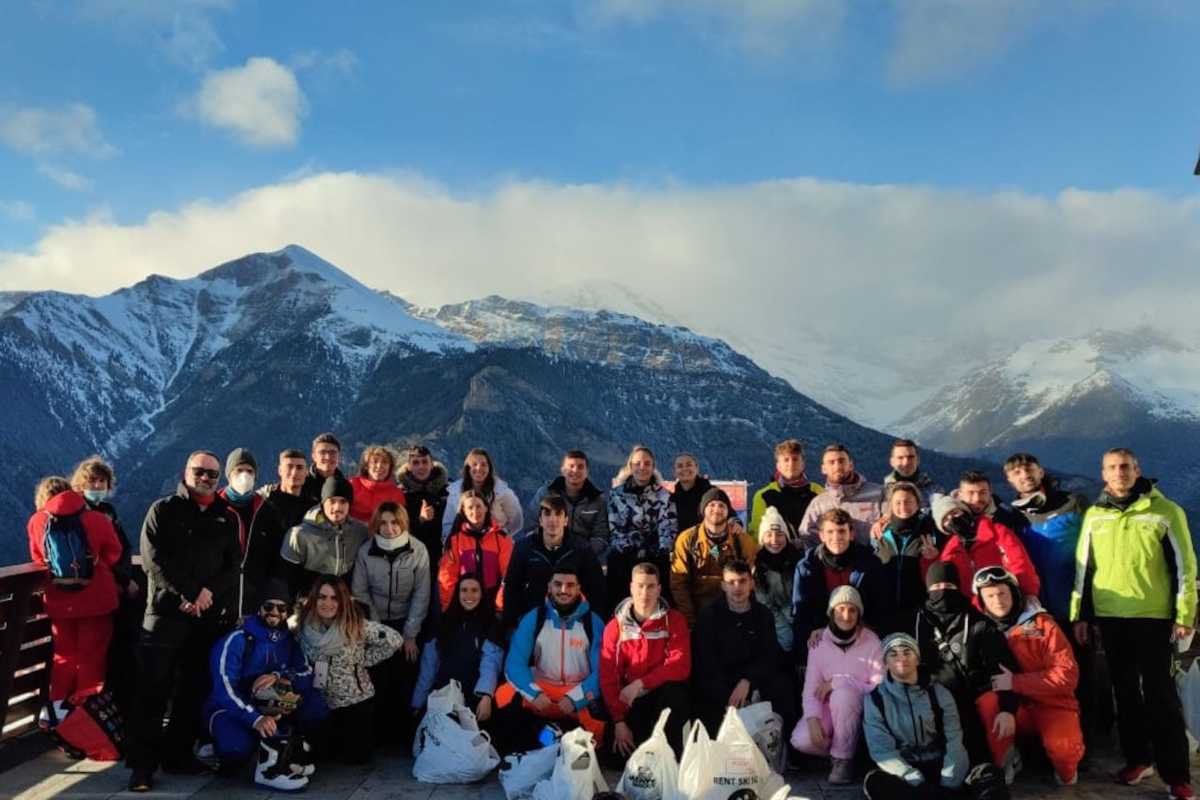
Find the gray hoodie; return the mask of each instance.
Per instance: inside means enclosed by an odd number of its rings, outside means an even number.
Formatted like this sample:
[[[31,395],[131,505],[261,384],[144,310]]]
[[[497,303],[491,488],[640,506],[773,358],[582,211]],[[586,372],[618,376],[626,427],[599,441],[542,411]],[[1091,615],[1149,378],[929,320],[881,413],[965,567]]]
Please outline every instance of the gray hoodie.
[[[957,790],[963,783],[969,770],[969,761],[963,742],[962,728],[953,696],[941,685],[930,683],[906,684],[895,681],[889,673],[875,690],[883,700],[883,717],[871,695],[864,697],[863,727],[870,755],[879,768],[916,786],[924,782],[924,775],[917,765],[940,761],[941,786]],[[945,743],[937,740],[936,723],[931,704],[931,691],[935,693],[941,709]]]
[[[372,619],[379,621],[393,621],[404,620],[403,634],[406,639],[416,640],[428,611],[431,583],[428,551],[420,541],[409,534],[407,543],[392,551],[385,551],[372,539],[364,543],[358,551],[352,578],[352,592],[354,599],[368,606]]]

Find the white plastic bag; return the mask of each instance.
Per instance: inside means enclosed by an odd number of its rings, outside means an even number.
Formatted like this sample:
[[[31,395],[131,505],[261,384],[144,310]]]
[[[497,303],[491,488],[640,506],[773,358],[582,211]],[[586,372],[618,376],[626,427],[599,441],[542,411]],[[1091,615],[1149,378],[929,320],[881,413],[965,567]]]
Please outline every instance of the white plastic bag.
[[[427,711],[431,713],[452,711],[456,707],[466,705],[460,682],[452,678],[446,685],[429,693],[427,700]]]
[[[608,786],[597,762],[592,734],[583,728],[578,728],[563,735],[560,741],[560,754],[550,778],[539,783],[532,794],[533,800],[590,800],[596,792],[608,792]]]
[[[418,729],[414,742],[415,761],[413,767],[413,775],[419,781],[425,783],[470,783],[480,780],[499,764],[500,759],[487,733],[479,729],[473,712],[462,704],[448,711],[430,709]]]
[[[1187,671],[1180,671],[1176,676],[1177,689],[1182,705],[1183,714],[1187,731],[1196,739],[1200,739],[1200,658],[1194,660]]]
[[[784,785],[782,777],[773,771],[741,721],[736,709],[728,708],[716,740],[710,740],[702,724],[695,723],[686,740],[680,767],[679,788],[686,800],[730,800],[734,798],[770,798]]]
[[[769,700],[742,707],[738,713],[749,734],[762,752],[772,770],[781,774],[785,771],[787,755],[786,743],[784,739],[784,724],[781,715],[775,713]]]
[[[560,750],[560,745],[556,742],[549,746],[534,750],[504,756],[498,775],[507,800],[514,800],[531,797],[534,788],[539,782],[549,779],[557,761]]]
[[[629,800],[676,800],[681,797],[678,790],[678,767],[675,754],[665,734],[665,726],[670,713],[670,708],[664,708],[649,738],[634,750],[627,761],[623,774],[615,790]]]

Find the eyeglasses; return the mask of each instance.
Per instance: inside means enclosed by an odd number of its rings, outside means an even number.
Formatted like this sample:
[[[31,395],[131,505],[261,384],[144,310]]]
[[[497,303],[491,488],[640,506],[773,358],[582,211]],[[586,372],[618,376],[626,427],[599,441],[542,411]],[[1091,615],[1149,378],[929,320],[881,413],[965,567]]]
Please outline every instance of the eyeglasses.
[[[997,565],[982,568],[975,573],[973,580],[973,587],[978,590],[984,587],[1004,583],[1015,582],[1014,576],[1002,566]]]
[[[335,456],[339,455],[339,451],[335,449],[320,449],[314,451],[314,455],[319,456]]]
[[[191,467],[190,470],[192,476],[196,478],[206,478],[210,480],[217,480],[220,476],[220,471],[216,469],[209,469],[197,467]]]
[[[282,612],[286,612],[288,608],[288,604],[284,602],[278,602],[269,601],[262,603],[261,607],[264,612],[270,612],[275,611]]]

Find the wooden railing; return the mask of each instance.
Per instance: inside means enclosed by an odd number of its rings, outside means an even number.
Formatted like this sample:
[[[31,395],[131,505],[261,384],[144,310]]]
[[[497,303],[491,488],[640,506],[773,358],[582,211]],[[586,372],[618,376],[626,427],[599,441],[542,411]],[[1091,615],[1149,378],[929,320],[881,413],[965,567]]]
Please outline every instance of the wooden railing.
[[[0,741],[19,735],[36,727],[38,713],[46,702],[53,654],[50,621],[44,609],[45,570],[30,563],[0,568],[0,707],[3,711],[3,724],[0,730]]]

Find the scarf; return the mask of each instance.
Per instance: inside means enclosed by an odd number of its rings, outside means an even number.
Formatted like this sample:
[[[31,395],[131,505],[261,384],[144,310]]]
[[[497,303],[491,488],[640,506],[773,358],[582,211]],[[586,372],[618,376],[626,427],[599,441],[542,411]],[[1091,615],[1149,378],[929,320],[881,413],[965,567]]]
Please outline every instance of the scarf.
[[[848,631],[840,628],[832,618],[828,624],[828,628],[833,638],[835,644],[844,650],[848,649],[857,639],[861,626],[857,625],[852,629]]]
[[[817,554],[819,559],[823,565],[831,569],[839,571],[844,571],[850,568],[853,558],[853,542],[847,550],[839,554],[832,554],[823,543],[818,547]]]
[[[311,622],[304,625],[301,630],[301,643],[306,655],[313,664],[314,672],[313,688],[323,689],[328,681],[331,658],[350,644],[347,638],[337,625],[328,625],[318,622]]]
[[[1123,512],[1144,495],[1150,492],[1154,485],[1152,481],[1144,477],[1140,477],[1136,480],[1128,496],[1122,497],[1116,497],[1104,489],[1100,494],[1097,505],[1106,506]]]
[[[893,532],[899,536],[902,541],[906,539],[917,532],[920,525],[921,516],[920,511],[907,518],[893,517],[890,526]]]
[[[785,479],[777,470],[775,473],[775,482],[782,488],[800,488],[807,487],[810,482],[805,471],[802,470],[801,474],[798,478],[791,480]]]
[[[789,544],[785,546],[783,550],[778,553],[772,553],[764,547],[760,547],[755,556],[755,564],[756,570],[773,571],[782,575],[790,581],[800,557],[799,550]]]
[[[966,611],[969,605],[966,598],[956,587],[954,589],[939,589],[928,592],[925,609],[935,620],[939,628],[945,629],[953,626]]]
[[[410,534],[406,532],[397,537],[389,538],[384,537],[377,534],[375,537],[375,542],[379,549],[388,552],[398,550],[407,545],[410,539]]]

